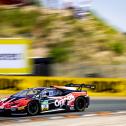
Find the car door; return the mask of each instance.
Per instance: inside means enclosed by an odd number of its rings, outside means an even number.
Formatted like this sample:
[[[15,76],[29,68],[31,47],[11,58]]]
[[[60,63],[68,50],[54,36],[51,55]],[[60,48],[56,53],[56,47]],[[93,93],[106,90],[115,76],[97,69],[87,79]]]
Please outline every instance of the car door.
[[[55,109],[60,108],[60,106],[56,106],[56,102],[59,92],[58,93],[56,89],[44,89],[41,93],[41,102],[40,100],[41,104],[41,111],[46,111]]]
[[[58,89],[53,89],[53,95],[51,96],[52,93],[51,92],[49,98],[53,100],[52,104],[50,104],[51,108],[55,109],[62,108],[64,104],[64,98],[62,90]]]

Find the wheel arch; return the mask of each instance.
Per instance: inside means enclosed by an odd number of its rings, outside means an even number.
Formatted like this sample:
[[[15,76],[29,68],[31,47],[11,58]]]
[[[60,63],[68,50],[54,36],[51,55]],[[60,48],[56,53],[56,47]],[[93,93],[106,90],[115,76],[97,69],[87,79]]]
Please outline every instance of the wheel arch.
[[[75,98],[75,102],[77,98],[82,97],[83,97],[86,103],[86,107],[87,109],[90,103],[90,101],[89,97],[88,97],[84,95],[81,95]]]
[[[36,102],[38,104],[39,108],[39,114],[41,111],[41,106],[40,101],[35,99],[31,99],[27,104],[27,105],[25,109],[26,113],[27,112],[27,108],[29,103],[32,102]]]

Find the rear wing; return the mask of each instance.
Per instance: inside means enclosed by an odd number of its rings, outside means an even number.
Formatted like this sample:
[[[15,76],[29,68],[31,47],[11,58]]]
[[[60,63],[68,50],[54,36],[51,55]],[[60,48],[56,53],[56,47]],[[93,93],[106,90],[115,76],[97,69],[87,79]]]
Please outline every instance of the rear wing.
[[[81,88],[86,88],[95,89],[96,86],[91,84],[75,84],[72,83],[64,85],[67,87],[78,87],[77,90],[80,91],[83,89]]]

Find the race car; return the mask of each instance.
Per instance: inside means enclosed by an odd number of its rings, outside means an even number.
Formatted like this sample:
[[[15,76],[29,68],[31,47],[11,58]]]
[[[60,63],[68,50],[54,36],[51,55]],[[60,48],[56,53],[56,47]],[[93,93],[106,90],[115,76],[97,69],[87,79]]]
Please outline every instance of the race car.
[[[80,84],[67,84],[64,86],[54,86],[46,87],[30,88],[19,92],[6,98],[0,100],[0,113],[5,113],[3,114],[9,115],[12,113],[22,112],[27,114],[33,116],[45,111],[56,110],[60,110],[62,109],[68,111],[74,110],[80,112],[85,110],[85,108],[88,108],[90,102],[89,101],[89,97],[87,93],[88,92],[81,89],[84,88],[95,88],[94,85]]]

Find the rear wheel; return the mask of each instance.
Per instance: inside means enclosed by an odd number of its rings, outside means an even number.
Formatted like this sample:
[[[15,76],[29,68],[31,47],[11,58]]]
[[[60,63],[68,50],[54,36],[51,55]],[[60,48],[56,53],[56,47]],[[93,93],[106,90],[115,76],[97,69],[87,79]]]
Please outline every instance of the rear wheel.
[[[81,112],[85,110],[86,106],[86,102],[84,97],[80,97],[76,98],[74,105],[75,110],[79,112]]]
[[[28,103],[27,108],[27,114],[32,116],[37,115],[40,111],[39,105],[38,102],[34,101],[32,101]]]

